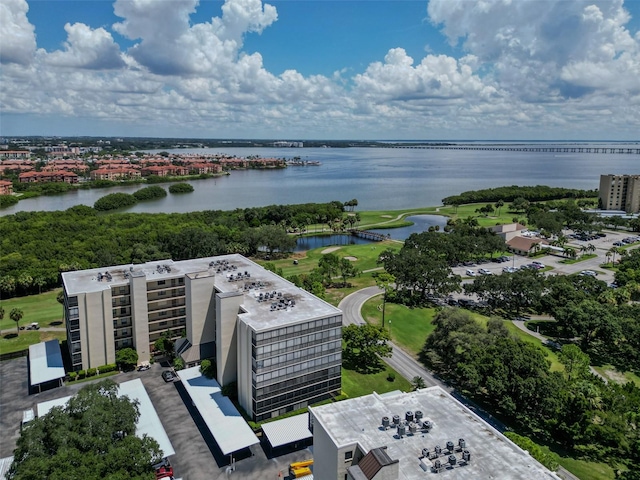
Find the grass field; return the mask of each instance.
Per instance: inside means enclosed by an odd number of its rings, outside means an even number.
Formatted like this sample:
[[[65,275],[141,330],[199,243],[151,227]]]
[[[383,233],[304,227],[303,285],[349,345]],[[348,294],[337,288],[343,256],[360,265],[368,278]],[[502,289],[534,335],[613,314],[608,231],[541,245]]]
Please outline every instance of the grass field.
[[[632,382],[640,388],[640,376],[632,372],[627,371],[623,372],[617,370],[614,366],[609,364],[594,366],[592,367],[599,373],[610,380],[619,383],[623,383]]]
[[[434,308],[409,308],[405,306],[391,303],[387,303],[385,310],[385,327],[390,329],[392,341],[403,347],[404,350],[417,356],[422,348],[427,337],[436,328],[430,323],[437,312]],[[369,300],[363,305],[362,312],[363,317],[368,323],[381,326],[382,314],[381,308],[382,302],[382,296],[380,295]]]
[[[342,391],[350,398],[357,397],[375,392],[380,393],[384,393],[395,390],[408,391],[412,390],[411,383],[397,373],[390,367],[384,364],[385,369],[380,372],[373,374],[361,374],[352,370],[342,369]],[[394,381],[388,381],[389,373],[396,375]]]
[[[18,297],[0,301],[0,305],[5,309],[4,319],[0,321],[0,330],[12,329],[16,330],[16,323],[8,317],[13,308],[18,308],[22,310],[24,315],[20,323],[21,326],[26,326],[33,322],[38,322],[41,327],[48,327],[53,322],[61,322],[63,319],[63,306],[55,300],[61,289],[50,291],[37,295],[33,295],[22,297]]]
[[[33,331],[21,331],[18,336],[16,332],[3,334],[0,338],[0,354],[16,352],[28,349],[29,346],[37,343],[54,339],[57,339],[61,341],[66,339],[66,330],[62,330],[53,332]]]
[[[560,457],[560,464],[565,468],[582,480],[614,480],[615,478],[614,468],[607,464],[598,462],[593,462],[566,457]]]

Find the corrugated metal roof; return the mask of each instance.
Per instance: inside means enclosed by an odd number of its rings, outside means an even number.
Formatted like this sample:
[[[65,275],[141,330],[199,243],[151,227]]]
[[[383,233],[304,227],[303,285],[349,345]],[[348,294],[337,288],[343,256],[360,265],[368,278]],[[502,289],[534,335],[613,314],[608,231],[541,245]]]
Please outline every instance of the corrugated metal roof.
[[[312,437],[312,434],[309,430],[309,413],[298,415],[263,424],[262,429],[272,447],[282,446]]]
[[[32,386],[66,377],[59,343],[58,339],[48,341],[29,346],[30,382]]]
[[[215,379],[209,379],[200,374],[200,366],[178,371],[181,381],[198,411],[202,417],[222,452],[226,455],[259,443],[258,439],[229,398],[222,395],[220,386]]]

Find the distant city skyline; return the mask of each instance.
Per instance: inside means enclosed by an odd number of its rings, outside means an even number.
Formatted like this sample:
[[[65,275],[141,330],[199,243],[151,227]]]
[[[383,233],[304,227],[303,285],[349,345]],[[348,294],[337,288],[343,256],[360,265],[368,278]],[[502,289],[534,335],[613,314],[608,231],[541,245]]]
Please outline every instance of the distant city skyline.
[[[112,0],[0,0],[0,135],[107,136],[135,137],[308,139],[589,140],[640,140],[640,2],[617,0],[490,0],[370,1],[272,0]]]

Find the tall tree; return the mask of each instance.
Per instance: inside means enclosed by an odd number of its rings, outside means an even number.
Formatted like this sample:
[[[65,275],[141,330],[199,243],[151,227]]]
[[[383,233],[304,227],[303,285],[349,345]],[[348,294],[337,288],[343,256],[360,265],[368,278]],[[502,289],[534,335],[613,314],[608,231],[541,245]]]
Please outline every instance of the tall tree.
[[[8,479],[64,478],[74,480],[124,479],[147,480],[154,478],[152,464],[162,459],[162,452],[157,442],[146,435],[141,438],[135,436],[136,423],[140,416],[138,404],[125,396],[118,396],[116,384],[108,379],[82,388],[64,407],[56,407],[47,414],[34,420],[28,427],[23,429],[14,452],[14,461],[8,473]]]
[[[22,318],[23,318],[24,314],[22,310],[18,308],[13,308],[10,313],[10,318],[16,323],[16,327],[19,335],[19,323]]]
[[[388,343],[389,337],[388,332],[379,327],[368,324],[363,325],[349,325],[343,329],[343,339],[345,343],[344,354],[345,363],[353,367],[354,370],[366,373],[374,371],[378,371],[381,367],[381,357],[391,357],[392,349]]]

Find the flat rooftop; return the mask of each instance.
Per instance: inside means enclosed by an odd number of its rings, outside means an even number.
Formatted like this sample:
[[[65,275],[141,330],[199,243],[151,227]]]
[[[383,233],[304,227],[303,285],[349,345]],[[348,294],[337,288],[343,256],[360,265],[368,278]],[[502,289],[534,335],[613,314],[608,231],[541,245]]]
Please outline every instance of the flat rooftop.
[[[559,478],[536,461],[532,457],[439,387],[435,386],[417,391],[392,395],[373,394],[317,407],[309,407],[315,424],[321,423],[339,449],[357,443],[365,454],[374,448],[386,446],[389,457],[399,460],[400,480],[422,480],[430,478],[434,480],[490,479],[511,480],[546,480]],[[432,452],[438,444],[445,451],[447,441],[452,441],[456,447],[460,438],[464,440],[471,455],[469,464],[435,473],[420,466],[423,448]],[[383,429],[382,424],[383,416],[391,419],[397,414],[404,421],[406,412],[423,411],[423,419],[432,421],[432,428],[427,432],[419,430],[414,434],[398,437],[396,428]],[[445,464],[448,456],[439,457]]]
[[[131,277],[143,276],[148,281],[167,280],[189,276],[193,279],[214,276],[215,289],[222,294],[231,295],[238,294],[244,296],[243,305],[245,312],[240,314],[242,320],[256,330],[267,330],[281,325],[297,323],[333,315],[342,315],[340,310],[243,256],[238,254],[232,254],[179,261],[167,260],[149,262],[142,264],[114,266],[62,273],[63,282],[68,295],[105,291],[115,286],[125,286],[130,284]]]
[[[215,379],[209,379],[201,374],[199,365],[178,372],[181,381],[196,408],[200,414],[223,454],[227,455],[259,443],[258,439],[249,426],[228,397],[222,396],[221,387]]]
[[[57,339],[35,344],[29,346],[29,363],[30,383],[32,386],[59,379],[64,378],[66,374],[63,363],[59,341]]]

